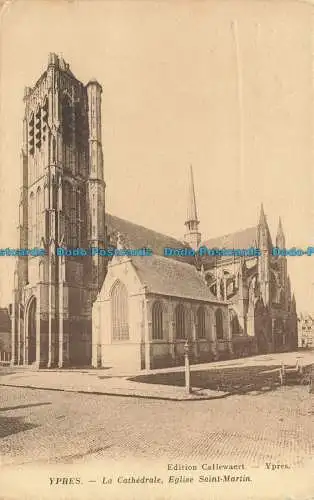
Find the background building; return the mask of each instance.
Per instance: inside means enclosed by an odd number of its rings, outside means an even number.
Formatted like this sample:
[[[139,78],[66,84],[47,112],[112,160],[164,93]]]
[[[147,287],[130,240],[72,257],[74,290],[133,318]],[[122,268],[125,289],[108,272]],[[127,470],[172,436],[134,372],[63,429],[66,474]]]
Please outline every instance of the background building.
[[[8,309],[6,308],[0,308],[0,361],[10,361],[11,357],[11,349],[12,345],[11,336],[11,322]]]
[[[306,314],[301,313],[298,317],[298,346],[302,348],[314,348],[314,315],[306,313]]]

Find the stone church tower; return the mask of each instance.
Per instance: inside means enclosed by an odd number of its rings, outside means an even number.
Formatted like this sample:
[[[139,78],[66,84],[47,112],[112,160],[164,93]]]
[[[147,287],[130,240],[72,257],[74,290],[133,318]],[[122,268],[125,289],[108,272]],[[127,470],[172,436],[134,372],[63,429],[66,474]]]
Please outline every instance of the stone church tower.
[[[25,88],[25,113],[23,122],[22,171],[22,183],[19,210],[19,248],[44,248],[43,256],[18,257],[15,274],[12,311],[12,364],[33,364],[38,367],[45,367],[91,364],[91,316],[92,304],[102,284],[105,275],[104,260],[97,256],[56,256],[57,248],[73,248],[104,247],[105,227],[104,212],[105,190],[101,136],[101,85],[93,80],[86,85],[76,79],[66,62],[55,54],[50,54],[47,68],[32,88]]]

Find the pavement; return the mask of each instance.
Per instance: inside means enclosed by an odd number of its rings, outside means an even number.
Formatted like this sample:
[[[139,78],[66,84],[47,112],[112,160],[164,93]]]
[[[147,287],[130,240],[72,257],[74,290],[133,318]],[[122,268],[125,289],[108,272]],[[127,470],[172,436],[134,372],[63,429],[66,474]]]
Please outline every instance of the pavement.
[[[129,373],[120,373],[110,367],[102,369],[67,369],[33,370],[26,367],[1,367],[0,372],[0,386],[4,386],[91,394],[169,400],[184,401],[220,399],[228,396],[229,392],[194,386],[189,394],[183,386],[171,385],[171,377],[169,383],[164,384],[154,383],[154,375],[157,381],[161,374],[177,374],[182,376],[185,368],[181,366],[162,369]],[[193,372],[201,372],[227,368],[264,367],[283,364],[293,366],[298,359],[300,364],[305,367],[314,364],[314,351],[301,351],[299,352],[268,354],[224,361],[191,365],[192,384],[193,382]],[[150,383],[145,383],[145,375],[149,375]]]
[[[93,394],[8,387],[0,387],[0,498],[4,500],[59,500],[114,499],[132,500],[146,497],[156,500],[208,499],[215,500],[309,500],[313,498],[313,483],[311,479],[314,465],[313,428],[314,401],[305,386],[281,386],[273,390],[252,394],[238,394],[210,401],[202,400],[191,403],[127,397],[100,396]],[[244,464],[242,474],[251,478],[250,483],[198,483],[199,475],[217,475],[209,470],[202,470],[202,464]],[[160,476],[162,485],[146,485],[118,484],[118,477],[144,477]],[[81,484],[51,486],[50,477],[80,477]],[[179,481],[181,475],[194,477],[193,483],[169,484],[170,475]],[[196,466],[196,471],[169,468],[169,464]],[[267,463],[282,464],[288,470],[267,470]],[[103,484],[103,476],[113,479],[112,486]],[[231,477],[239,471],[230,472]]]

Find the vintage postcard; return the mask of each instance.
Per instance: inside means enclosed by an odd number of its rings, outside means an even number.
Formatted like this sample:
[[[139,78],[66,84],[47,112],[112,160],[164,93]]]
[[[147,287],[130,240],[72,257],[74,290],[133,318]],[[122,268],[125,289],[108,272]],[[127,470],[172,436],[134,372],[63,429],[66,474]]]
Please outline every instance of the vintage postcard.
[[[311,2],[283,0],[10,0],[1,4],[0,23],[0,500],[118,500],[137,499],[170,500],[314,500],[314,491],[314,97],[314,7]]]

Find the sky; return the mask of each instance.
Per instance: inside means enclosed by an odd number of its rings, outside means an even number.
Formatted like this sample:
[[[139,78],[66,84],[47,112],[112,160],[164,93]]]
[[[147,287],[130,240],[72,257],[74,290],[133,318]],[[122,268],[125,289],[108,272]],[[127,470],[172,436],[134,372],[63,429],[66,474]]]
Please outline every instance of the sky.
[[[49,51],[63,56],[78,79],[84,82],[96,77],[102,86],[102,132],[107,211],[118,216],[178,238],[183,238],[187,204],[188,167],[193,165],[196,196],[201,230],[204,240],[257,224],[262,201],[274,241],[280,214],[286,235],[287,248],[314,246],[313,229],[314,225],[313,186],[314,36],[313,7],[305,2],[248,0],[145,1],[89,0],[66,1],[16,0],[3,9],[0,20],[0,248],[17,248],[18,199],[21,180],[20,163],[24,86],[32,86],[47,67]],[[288,257],[288,267],[299,311],[314,311],[314,255],[310,257]],[[0,257],[0,305],[6,305],[11,299],[14,257]]]

